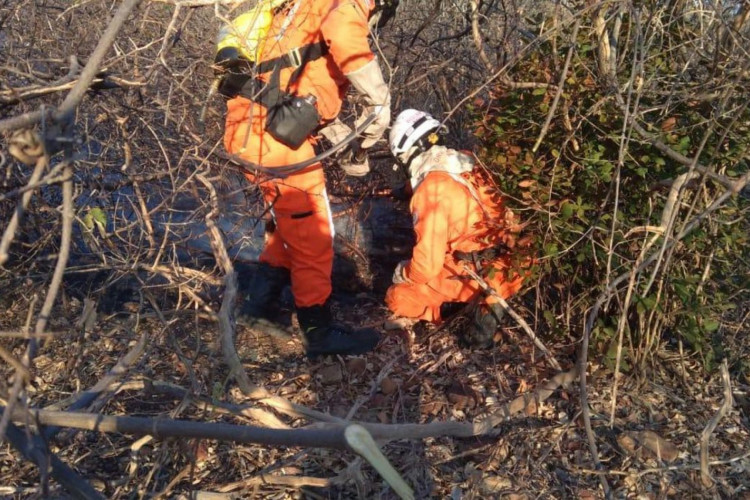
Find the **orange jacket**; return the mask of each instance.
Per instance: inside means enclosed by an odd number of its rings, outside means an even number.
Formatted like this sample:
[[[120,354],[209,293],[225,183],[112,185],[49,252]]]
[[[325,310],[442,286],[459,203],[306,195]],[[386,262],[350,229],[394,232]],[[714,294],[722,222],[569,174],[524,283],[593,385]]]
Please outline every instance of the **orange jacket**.
[[[410,262],[403,271],[404,277],[412,283],[423,284],[438,276],[445,265],[455,261],[449,256],[456,251],[469,252],[486,249],[496,245],[507,235],[504,222],[506,212],[502,205],[502,200],[498,193],[481,180],[477,170],[462,176],[473,185],[478,202],[467,187],[444,172],[436,171],[430,172],[417,187],[413,195],[410,206],[413,217],[416,242]]]
[[[373,5],[369,0],[292,0],[275,15],[264,45],[260,61],[273,59],[308,44],[325,41],[329,51],[324,57],[308,62],[298,80],[287,89],[288,82],[294,68],[286,68],[280,71],[281,89],[300,96],[311,94],[317,98],[317,109],[323,120],[331,120],[338,115],[349,83],[345,76],[359,69],[375,58],[368,44],[368,18]],[[285,30],[289,12],[299,6]],[[259,76],[263,80],[268,82],[271,72]]]

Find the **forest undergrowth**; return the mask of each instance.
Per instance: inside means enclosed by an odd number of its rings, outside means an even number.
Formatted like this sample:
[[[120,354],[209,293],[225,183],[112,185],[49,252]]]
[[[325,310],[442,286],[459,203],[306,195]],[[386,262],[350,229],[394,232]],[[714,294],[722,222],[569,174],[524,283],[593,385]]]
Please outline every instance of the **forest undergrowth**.
[[[221,154],[224,104],[210,95],[214,33],[248,4],[208,0],[0,1],[0,130],[0,319],[3,417],[0,421],[0,495],[15,498],[82,496],[114,498],[398,498],[394,490],[362,455],[332,448],[251,444],[191,436],[163,438],[141,433],[100,432],[40,421],[58,411],[96,414],[256,426],[266,429],[338,429],[359,421],[382,445],[383,453],[417,498],[750,498],[750,300],[749,291],[750,74],[748,2],[644,2],[404,1],[390,24],[374,34],[374,46],[392,87],[394,112],[410,107],[425,109],[446,122],[449,145],[473,150],[523,222],[537,261],[524,289],[509,305],[526,322],[506,321],[489,350],[470,350],[459,343],[466,319],[458,315],[443,326],[388,330],[376,352],[360,357],[306,361],[287,296],[283,303],[283,329],[234,327],[231,316],[234,271],[258,258],[264,211],[257,192]],[[402,180],[382,141],[369,155],[375,170],[365,182],[346,178],[333,161],[324,165],[339,224],[354,228],[337,236],[334,282],[337,319],[380,328],[388,315],[382,299],[394,265],[409,253],[406,203],[391,194]],[[536,334],[562,368],[559,372],[528,332]],[[359,108],[354,95],[343,116],[351,121]],[[374,239],[360,220],[378,226]],[[372,210],[381,199],[392,213]],[[85,67],[96,62],[88,82]]]

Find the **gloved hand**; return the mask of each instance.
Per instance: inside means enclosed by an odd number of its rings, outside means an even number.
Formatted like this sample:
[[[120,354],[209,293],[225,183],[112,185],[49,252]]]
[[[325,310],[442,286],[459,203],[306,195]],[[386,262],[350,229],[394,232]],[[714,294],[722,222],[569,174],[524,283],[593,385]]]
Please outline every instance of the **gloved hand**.
[[[366,151],[364,151],[355,139],[343,152],[339,152],[335,157],[338,165],[348,176],[361,177],[369,173],[370,169]],[[352,132],[351,128],[338,119],[336,119],[321,130],[320,133],[334,146],[345,140]]]
[[[382,73],[378,64],[377,59],[373,59],[363,67],[352,73],[346,75],[356,90],[364,97],[367,104],[366,114],[357,121],[357,126],[366,120],[370,114],[377,113],[377,118],[364,130],[361,145],[361,149],[368,149],[380,139],[390,124],[391,113],[390,111],[391,99],[389,87],[384,80]]]
[[[411,261],[407,260],[402,260],[404,261],[399,262],[394,271],[392,279],[393,284],[409,283],[409,280],[405,277],[404,272],[406,266]]]
[[[347,175],[355,177],[362,177],[369,173],[370,170],[369,163],[366,151],[354,142],[351,147],[340,156],[339,165]]]

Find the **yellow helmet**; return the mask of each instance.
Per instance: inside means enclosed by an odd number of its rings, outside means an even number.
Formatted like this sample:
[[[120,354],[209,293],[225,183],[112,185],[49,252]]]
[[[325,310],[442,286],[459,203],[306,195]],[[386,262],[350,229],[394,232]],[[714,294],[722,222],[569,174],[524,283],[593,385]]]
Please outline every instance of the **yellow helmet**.
[[[235,18],[231,24],[223,26],[218,35],[217,50],[215,64],[225,64],[240,58],[253,62],[257,61],[261,55],[266,37],[272,23],[275,8],[282,4],[287,0],[260,0],[255,7]]]

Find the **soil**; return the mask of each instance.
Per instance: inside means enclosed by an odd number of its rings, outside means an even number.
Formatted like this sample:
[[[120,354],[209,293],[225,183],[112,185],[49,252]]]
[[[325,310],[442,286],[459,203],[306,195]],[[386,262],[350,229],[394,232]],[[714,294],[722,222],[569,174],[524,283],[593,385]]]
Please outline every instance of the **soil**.
[[[391,423],[424,423],[436,421],[475,421],[555,375],[532,343],[516,325],[505,324],[491,350],[471,350],[460,345],[461,317],[438,328],[417,324],[416,332],[394,331],[385,334],[376,352],[361,357],[306,360],[299,336],[271,336],[262,331],[237,327],[236,345],[250,379],[276,395],[331,415],[357,421]],[[612,372],[592,362],[589,395],[601,465],[617,498],[711,497],[748,498],[749,476],[747,386],[734,380],[737,403],[711,435],[709,450],[714,486],[702,487],[698,466],[700,434],[723,400],[720,378],[703,376],[698,362],[665,353],[650,367],[648,379],[632,373],[620,380],[614,421],[610,424]],[[65,432],[49,445],[108,498],[158,497],[193,498],[196,491],[222,493],[241,498],[397,498],[373,469],[354,455],[330,450],[277,448],[191,440],[145,440],[140,437],[90,432]],[[157,381],[186,388],[195,400],[252,404],[230,381],[217,344],[217,325],[198,314],[183,314],[165,326],[150,306],[131,304],[132,310],[99,316],[90,330],[78,336],[62,335],[46,344],[36,362],[30,394],[40,408],[93,385],[146,333],[149,338],[146,349],[122,380],[125,384],[108,397],[101,413],[259,424],[246,416],[219,413],[160,392]],[[557,391],[549,399],[500,425],[496,436],[467,439],[433,438],[422,441],[395,441],[384,446],[384,453],[415,491],[416,498],[598,498],[603,496],[582,423],[577,384]],[[39,471],[4,445],[0,457],[0,494],[9,497],[40,497]],[[334,308],[339,320],[363,326],[379,326],[386,315],[380,295],[361,293]],[[52,320],[51,331],[73,332],[83,304],[77,299],[69,298]],[[280,485],[258,479],[264,476],[287,476],[328,479],[326,487]],[[565,368],[573,365],[576,343],[557,340],[548,344]],[[26,309],[21,301],[12,302],[0,328],[17,323]],[[276,414],[283,423],[297,428],[311,422]],[[49,496],[66,496],[56,483],[49,483]],[[649,442],[660,442],[663,453],[649,449]],[[132,381],[154,382],[148,390]],[[23,344],[15,342],[15,354],[19,356]]]

